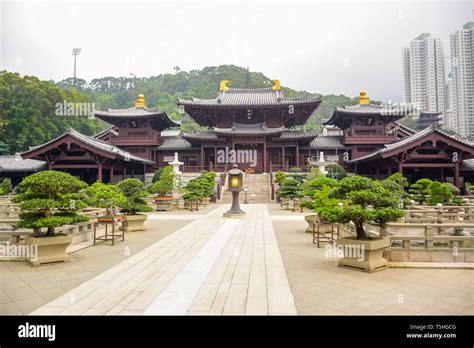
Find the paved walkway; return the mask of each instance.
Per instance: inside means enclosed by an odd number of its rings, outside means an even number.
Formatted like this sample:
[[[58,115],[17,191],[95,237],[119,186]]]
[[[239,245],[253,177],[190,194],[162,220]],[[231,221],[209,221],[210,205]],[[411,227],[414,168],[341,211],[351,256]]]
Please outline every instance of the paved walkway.
[[[436,269],[392,268],[372,273],[368,273],[337,267],[338,258],[326,257],[324,247],[318,248],[312,242],[312,234],[303,232],[308,224],[304,221],[273,219],[273,224],[294,298],[298,314],[335,315],[415,315],[474,315],[474,269]]]
[[[221,214],[229,209],[229,205],[224,205],[207,214],[193,215],[195,220],[147,248],[123,261],[36,310],[31,314],[98,314],[102,315],[129,314],[216,314],[297,314],[295,306],[277,241],[266,205],[245,205],[248,215],[245,219],[224,219]],[[170,219],[166,215],[150,215],[150,219]],[[173,218],[190,218],[186,215],[177,215]]]

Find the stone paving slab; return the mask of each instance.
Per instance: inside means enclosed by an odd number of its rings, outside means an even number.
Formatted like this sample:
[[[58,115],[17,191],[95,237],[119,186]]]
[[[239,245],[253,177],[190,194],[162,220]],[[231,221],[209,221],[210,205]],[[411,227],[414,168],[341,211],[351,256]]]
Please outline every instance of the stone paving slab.
[[[244,205],[249,215],[240,219],[229,219],[222,217],[222,213],[229,209],[229,205],[224,205],[208,213],[193,216],[194,220],[180,229],[148,247],[41,307],[32,313],[36,315],[49,314],[72,315],[114,315],[143,314],[147,315],[180,314],[196,315],[209,314],[213,315],[266,314],[296,314],[296,309],[276,238],[266,205]],[[188,215],[174,215],[175,219],[189,219]],[[149,220],[160,220],[161,216],[153,215]]]
[[[275,220],[272,221],[279,244],[285,269],[298,313],[309,315],[416,315],[434,314],[455,315],[471,315],[474,311],[474,269],[410,268],[391,268],[373,273],[369,273],[337,267],[338,258],[326,258],[324,245],[320,248],[313,244],[311,234],[305,233],[306,222]]]

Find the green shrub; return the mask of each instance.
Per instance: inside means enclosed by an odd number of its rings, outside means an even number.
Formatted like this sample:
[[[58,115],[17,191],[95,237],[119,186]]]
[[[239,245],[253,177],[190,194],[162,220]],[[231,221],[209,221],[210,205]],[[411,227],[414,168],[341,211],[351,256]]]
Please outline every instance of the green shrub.
[[[125,214],[134,215],[140,212],[149,212],[153,210],[152,208],[148,206],[144,199],[148,196],[148,192],[145,188],[144,183],[138,179],[130,178],[131,179],[126,179],[118,183],[117,186],[119,190],[127,200],[121,206],[121,211]]]
[[[11,180],[8,178],[4,178],[0,183],[0,196],[3,195],[5,195],[9,193],[11,185]]]
[[[345,178],[338,182],[337,186],[331,189],[327,188],[327,194],[321,193],[319,207],[315,197],[316,213],[324,220],[345,224],[351,222],[354,224],[358,240],[369,239],[363,225],[367,222],[375,222],[382,226],[388,222],[395,220],[403,216],[403,210],[398,208],[398,196],[392,192],[383,187],[379,181],[374,181],[368,178],[357,176],[353,176]],[[340,201],[343,206],[338,206]]]
[[[278,193],[280,197],[285,198],[292,199],[296,198],[304,196],[303,195],[303,194],[301,186],[301,182],[294,178],[290,177],[289,177],[284,180],[279,188],[279,189]]]
[[[38,232],[40,228],[47,228],[46,237],[54,236],[54,228],[61,226],[89,220],[88,218],[77,214],[77,211],[87,206],[80,192],[87,187],[87,184],[67,173],[56,171],[43,171],[31,175],[27,177],[19,184],[12,201],[18,204],[21,211],[19,220],[17,226],[23,228],[31,228]]]
[[[428,187],[429,193],[429,195],[427,199],[427,203],[430,205],[435,205],[439,203],[443,204],[449,202],[453,197],[453,195],[451,191],[449,186],[447,184],[438,182],[437,181],[433,181]]]
[[[432,182],[432,180],[425,178],[421,179],[420,179],[410,186],[409,191],[412,195],[413,199],[421,204],[425,203],[428,198],[430,194],[430,190],[428,188],[429,186]]]
[[[336,180],[341,180],[347,177],[348,176],[347,173],[343,167],[337,164],[331,164],[330,166],[329,164],[327,171],[329,172],[325,175],[328,177],[332,178]]]
[[[175,186],[176,177],[177,177],[173,170],[172,166],[168,166],[164,168],[157,181],[148,187],[149,192],[158,194],[160,196],[166,196],[172,194]]]
[[[276,183],[280,186],[282,183],[286,178],[286,174],[284,172],[280,171],[279,171],[274,174],[275,179]]]
[[[153,183],[157,182],[160,178],[166,167],[162,167],[157,170],[156,170],[152,179],[152,183]]]
[[[126,200],[125,196],[119,190],[117,186],[110,184],[105,184],[101,182],[97,182],[87,188],[84,192],[87,198],[87,202],[92,206],[106,209],[106,215],[114,215],[113,208],[122,206],[125,204]]]
[[[317,177],[311,180],[308,180],[302,184],[302,188],[303,194],[305,196],[313,197],[316,192],[316,191],[320,190],[325,187],[333,187],[337,185],[337,181],[331,178],[322,176],[323,177]]]

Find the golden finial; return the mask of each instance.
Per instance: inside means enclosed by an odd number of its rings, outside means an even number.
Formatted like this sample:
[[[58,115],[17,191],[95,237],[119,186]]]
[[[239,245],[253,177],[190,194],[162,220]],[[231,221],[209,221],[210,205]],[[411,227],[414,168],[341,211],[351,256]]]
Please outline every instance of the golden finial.
[[[228,80],[222,80],[220,83],[220,91],[227,91],[228,89],[227,83],[228,84],[231,82]]]
[[[139,94],[135,103],[135,107],[137,108],[141,108],[146,107],[146,105],[145,98],[143,94]]]
[[[270,80],[274,83],[272,87],[272,90],[279,90],[281,89],[281,85],[279,80]]]
[[[359,100],[359,104],[362,105],[369,105],[370,101],[366,94],[367,94],[365,90],[362,90],[360,93]]]

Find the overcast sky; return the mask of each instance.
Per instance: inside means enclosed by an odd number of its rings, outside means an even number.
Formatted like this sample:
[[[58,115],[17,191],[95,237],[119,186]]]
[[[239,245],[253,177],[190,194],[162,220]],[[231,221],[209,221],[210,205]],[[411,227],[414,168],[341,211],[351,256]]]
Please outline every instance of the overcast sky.
[[[429,32],[442,39],[448,72],[449,68],[449,35],[473,18],[473,1],[424,1],[415,3],[403,1],[367,1],[359,2],[347,1],[287,2],[263,1],[241,2],[156,2],[110,1],[98,3],[90,1],[65,3],[33,1],[25,2],[0,0],[1,22],[0,68],[56,81],[73,76],[72,47],[79,47],[83,49],[78,59],[78,77],[88,80],[108,76],[149,76],[173,72],[174,65],[186,70],[224,64],[234,64],[262,72],[268,77],[281,80],[282,84],[299,90],[355,96],[360,89],[366,89],[370,98],[386,101],[402,101],[403,95],[401,48],[422,32]]]

